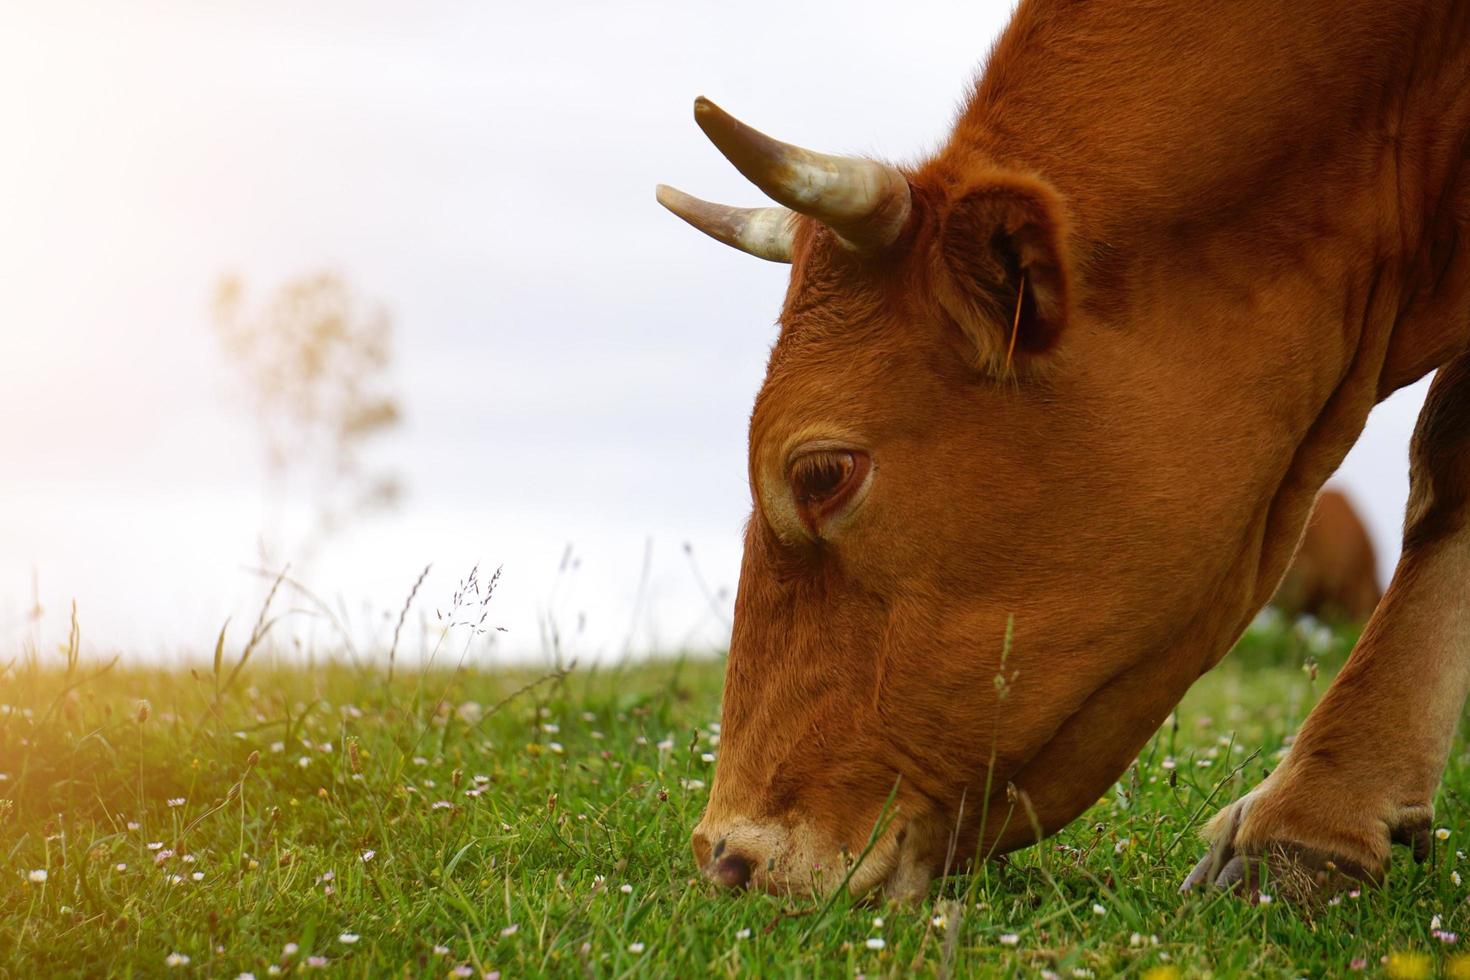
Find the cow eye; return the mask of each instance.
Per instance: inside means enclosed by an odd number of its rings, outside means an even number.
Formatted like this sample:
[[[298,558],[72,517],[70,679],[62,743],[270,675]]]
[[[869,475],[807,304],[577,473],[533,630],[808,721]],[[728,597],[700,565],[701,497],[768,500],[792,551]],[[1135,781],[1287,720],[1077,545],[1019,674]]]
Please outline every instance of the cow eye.
[[[841,509],[862,484],[871,464],[866,454],[848,450],[815,450],[798,455],[790,464],[790,483],[797,510],[803,522],[815,535],[825,521]]]

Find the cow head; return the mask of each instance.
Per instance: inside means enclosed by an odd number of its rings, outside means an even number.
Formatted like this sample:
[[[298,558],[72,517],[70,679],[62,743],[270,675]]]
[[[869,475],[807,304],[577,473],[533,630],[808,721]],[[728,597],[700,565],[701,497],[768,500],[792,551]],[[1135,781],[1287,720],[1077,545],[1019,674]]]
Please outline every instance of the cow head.
[[[752,495],[725,687],[721,751],[708,807],[692,838],[705,874],[726,885],[808,893],[838,886],[906,895],[924,890],[934,875],[1053,832],[1099,798],[1203,668],[1200,655],[1170,651],[1217,646],[1251,601],[1217,592],[1212,609],[1200,609],[1239,542],[1222,544],[1251,514],[1210,512],[1187,488],[1210,475],[1205,444],[1178,453],[1146,348],[1110,343],[1109,327],[1084,313],[1065,200],[1039,176],[971,160],[941,160],[909,173],[871,161],[824,156],[771,140],[700,99],[695,118],[719,149],[782,208],[733,209],[660,187],[662,204],[709,235],[753,254],[793,265],[780,328],[749,428],[749,477]]]

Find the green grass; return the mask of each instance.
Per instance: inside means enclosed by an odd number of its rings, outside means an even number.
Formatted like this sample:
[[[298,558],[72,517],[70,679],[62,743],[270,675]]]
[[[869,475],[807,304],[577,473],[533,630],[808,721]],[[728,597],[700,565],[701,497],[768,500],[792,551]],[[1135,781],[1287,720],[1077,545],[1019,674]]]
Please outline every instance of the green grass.
[[[0,975],[267,975],[272,966],[294,975],[322,956],[325,972],[348,976],[484,974],[519,976],[851,976],[969,975],[1342,976],[1360,956],[1373,976],[1388,953],[1425,955],[1423,976],[1462,966],[1430,927],[1470,932],[1456,851],[1470,836],[1461,796],[1470,783],[1464,742],[1457,744],[1438,809],[1450,835],[1424,867],[1398,852],[1388,886],[1306,914],[1277,902],[1255,907],[1221,894],[1182,898],[1175,889],[1199,853],[1198,822],[1258,780],[1344,658],[1346,641],[1331,642],[1315,678],[1302,668],[1305,642],[1287,629],[1258,630],[1223,667],[1202,681],[1111,793],[1060,835],[975,875],[938,883],[920,908],[718,894],[697,877],[687,843],[712,779],[721,674],[719,662],[657,663],[547,678],[466,669],[385,676],[337,665],[247,667],[227,685],[235,657],[226,653],[216,672],[118,667],[92,679],[82,665],[15,664],[0,677]]]

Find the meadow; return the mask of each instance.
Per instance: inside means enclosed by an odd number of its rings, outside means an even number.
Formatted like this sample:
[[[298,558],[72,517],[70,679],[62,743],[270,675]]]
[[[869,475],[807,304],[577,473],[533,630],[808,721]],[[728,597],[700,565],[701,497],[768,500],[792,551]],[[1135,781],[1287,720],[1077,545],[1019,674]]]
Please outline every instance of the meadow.
[[[1470,756],[1458,742],[1438,805],[1440,821],[1432,859],[1417,867],[1398,849],[1388,883],[1309,910],[1279,900],[1253,905],[1221,892],[1181,897],[1176,888],[1200,853],[1198,825],[1270,768],[1348,650],[1351,637],[1267,622],[1254,628],[1223,666],[1200,682],[1112,791],[1056,838],[940,884],[919,907],[717,892],[696,875],[687,839],[706,799],[719,747],[720,660],[656,660],[603,669],[495,670],[481,664],[360,669],[343,662],[276,659],[263,641],[244,648],[226,641],[195,670],[83,662],[74,639],[60,654],[20,656],[0,672],[0,974],[8,976],[501,976],[1145,976],[1470,976],[1466,907],[1470,822],[1462,798],[1470,784]]]

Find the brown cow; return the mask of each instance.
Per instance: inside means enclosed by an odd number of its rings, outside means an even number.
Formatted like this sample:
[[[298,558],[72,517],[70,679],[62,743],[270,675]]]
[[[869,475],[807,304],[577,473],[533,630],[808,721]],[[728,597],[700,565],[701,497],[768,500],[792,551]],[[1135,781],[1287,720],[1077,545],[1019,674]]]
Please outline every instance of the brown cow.
[[[1296,617],[1305,614],[1330,622],[1366,622],[1381,598],[1375,550],[1367,530],[1350,501],[1339,491],[1327,489],[1320,494],[1314,507],[1296,557],[1271,603],[1289,616]]]
[[[913,168],[814,154],[764,137],[701,98],[695,119],[724,155],[782,208],[728,209],[661,188],[664,204],[715,238],[792,266],[779,333],[749,427],[752,499],[725,688],[722,750],[708,806],[692,838],[697,861],[718,883],[802,892],[838,886],[912,897],[948,867],[1029,844],[1079,815],[1119,776],[1197,677],[1219,660],[1282,580],[1318,490],[1356,440],[1374,403],[1438,368],[1414,441],[1404,551],[1391,587],[1350,659],[1272,776],[1211,824],[1212,849],[1187,883],[1251,881],[1261,861],[1374,879],[1386,869],[1392,839],[1425,844],[1433,798],[1470,677],[1470,130],[1470,4],[1462,0],[1151,0],[1135,3],[1022,0],[944,147]]]

